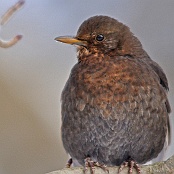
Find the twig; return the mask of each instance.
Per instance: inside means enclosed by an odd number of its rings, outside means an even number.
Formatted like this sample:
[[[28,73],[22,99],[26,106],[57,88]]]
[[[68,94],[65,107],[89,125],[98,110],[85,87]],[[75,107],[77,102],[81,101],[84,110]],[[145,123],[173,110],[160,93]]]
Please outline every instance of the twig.
[[[156,163],[152,165],[146,165],[140,167],[141,171],[142,174],[174,174],[174,156],[173,156],[166,161]],[[72,167],[70,168],[65,168],[61,170],[55,171],[46,174],[83,174],[83,168],[81,167]],[[109,171],[109,174],[117,174],[118,172],[118,167],[108,167]],[[95,174],[107,174],[105,171],[100,168],[96,167],[95,170]],[[121,174],[128,174],[128,168],[125,167],[122,171]],[[134,169],[132,174],[137,174],[135,169]],[[90,174],[90,170],[88,168],[87,174]]]
[[[21,0],[19,1],[14,5],[7,10],[4,15],[3,14],[0,21],[0,25],[1,27],[7,23],[14,13],[20,9],[22,7],[25,2],[24,0]],[[22,35],[16,35],[15,37],[8,41],[7,41],[0,39],[0,47],[5,48],[6,48],[10,47],[18,42],[22,37]]]

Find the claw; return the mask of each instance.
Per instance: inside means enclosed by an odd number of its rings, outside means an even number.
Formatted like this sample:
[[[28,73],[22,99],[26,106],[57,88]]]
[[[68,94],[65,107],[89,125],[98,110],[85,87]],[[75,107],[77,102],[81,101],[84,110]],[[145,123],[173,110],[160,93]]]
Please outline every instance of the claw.
[[[87,169],[88,171],[88,166],[90,168],[90,172],[91,174],[95,174],[95,167],[99,167],[105,171],[105,172],[109,173],[109,170],[108,170],[106,165],[102,164],[98,163],[100,162],[96,162],[92,161],[88,156],[85,160],[84,174],[85,173],[86,174]]]
[[[133,173],[133,168],[135,168],[138,174],[141,174],[141,171],[139,166],[136,162],[132,160],[128,160],[128,161],[123,162],[123,164],[121,164],[118,170],[118,174],[120,174],[120,173],[123,169],[125,167],[129,167],[128,173],[131,174]]]
[[[95,172],[94,162],[88,157],[85,159],[85,163],[84,172],[86,174],[86,173],[88,169],[89,166],[91,173],[92,174],[96,173]]]
[[[66,166],[66,168],[70,168],[73,162],[72,158],[70,158],[67,163]]]
[[[99,167],[109,174],[109,170],[108,170],[106,165],[105,164],[101,164],[97,162],[95,162],[95,166]]]

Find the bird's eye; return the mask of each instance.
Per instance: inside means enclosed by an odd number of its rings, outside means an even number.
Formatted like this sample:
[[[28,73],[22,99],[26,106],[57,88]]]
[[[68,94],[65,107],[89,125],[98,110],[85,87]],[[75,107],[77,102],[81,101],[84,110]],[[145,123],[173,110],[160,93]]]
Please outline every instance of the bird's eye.
[[[96,37],[97,42],[98,41],[102,41],[104,38],[105,37],[101,34],[98,34]]]

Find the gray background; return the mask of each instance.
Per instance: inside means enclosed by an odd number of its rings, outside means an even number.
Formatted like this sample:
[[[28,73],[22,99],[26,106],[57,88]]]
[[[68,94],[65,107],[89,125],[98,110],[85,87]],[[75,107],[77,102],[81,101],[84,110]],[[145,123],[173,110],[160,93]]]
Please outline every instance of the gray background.
[[[28,0],[25,5],[1,31],[1,37],[8,39],[19,33],[25,35],[20,43],[8,49],[4,49],[0,48],[0,174],[41,174],[62,168],[66,162],[67,156],[62,146],[60,138],[60,124],[61,120],[60,111],[60,97],[61,91],[68,77],[70,70],[77,60],[74,46],[54,42],[54,37],[62,35],[74,35],[82,21],[93,15],[102,14],[111,16],[128,25],[135,34],[141,41],[145,49],[149,54],[153,60],[157,61],[163,68],[166,73],[169,80],[170,90],[169,96],[171,105],[174,111],[174,97],[174,47],[174,0],[116,0],[90,0],[86,1],[82,0],[76,0],[72,1],[64,0]],[[1,15],[12,5],[17,1],[15,0],[0,0],[0,13]],[[174,152],[172,148],[174,144],[172,140],[172,144],[166,156],[171,156]],[[173,114],[171,114],[172,122],[174,122]]]

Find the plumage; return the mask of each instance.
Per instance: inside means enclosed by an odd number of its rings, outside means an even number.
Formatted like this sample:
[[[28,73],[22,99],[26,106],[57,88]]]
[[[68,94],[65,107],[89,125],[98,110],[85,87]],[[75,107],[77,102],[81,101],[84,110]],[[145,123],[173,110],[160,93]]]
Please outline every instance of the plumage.
[[[78,57],[78,61],[72,69],[69,77],[62,93],[62,140],[66,151],[72,158],[77,160],[80,164],[84,166],[84,159],[89,157],[94,161],[105,164],[109,166],[121,165],[122,163],[130,158],[141,164],[145,163],[154,158],[160,153],[163,148],[166,138],[170,139],[170,133],[167,136],[167,131],[170,132],[169,119],[170,107],[169,102],[167,98],[168,84],[166,76],[161,67],[149,57],[142,47],[140,42],[131,32],[128,27],[114,19],[106,16],[94,16],[83,22],[78,31],[76,36],[68,41],[61,37],[55,38],[58,41],[77,45]]]

